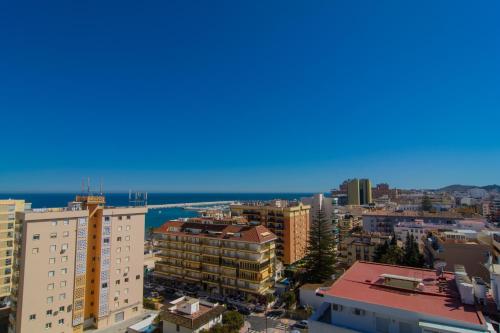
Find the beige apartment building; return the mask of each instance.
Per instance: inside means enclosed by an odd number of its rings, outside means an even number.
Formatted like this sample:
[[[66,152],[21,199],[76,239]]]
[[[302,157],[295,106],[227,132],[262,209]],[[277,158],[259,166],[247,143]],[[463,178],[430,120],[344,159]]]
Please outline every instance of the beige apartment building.
[[[162,258],[155,263],[155,276],[198,284],[205,290],[211,293],[225,295],[248,294],[258,297],[265,295],[274,284],[275,264],[275,244],[276,236],[263,226],[226,225],[216,224],[204,224],[193,222],[169,221],[155,231],[156,249],[161,251],[157,256]]]
[[[141,314],[142,309],[144,237],[145,207],[105,207],[104,196],[80,196],[65,208],[35,209],[17,213],[17,219],[22,226],[16,234],[16,270],[14,274],[12,296],[13,303],[9,331],[13,333],[46,332],[82,332],[85,327],[104,328]]]
[[[360,260],[373,262],[376,248],[380,245],[391,240],[391,235],[383,235],[379,233],[361,233],[359,234],[352,234],[345,237],[341,242],[339,246],[339,255],[338,259],[340,264],[345,267],[349,267],[355,262]]]
[[[15,232],[21,227],[16,222],[16,212],[20,212],[24,211],[26,205],[24,200],[0,200],[0,301],[2,301],[11,294],[11,288],[14,257],[14,246]]]
[[[265,226],[278,237],[276,243],[276,254],[278,259],[286,265],[292,264],[304,258],[307,252],[309,229],[310,224],[309,217],[309,213],[311,206],[295,202],[291,203],[283,200],[275,200],[268,202],[253,202],[242,204],[230,205],[231,214],[235,216],[244,216],[248,220],[250,224],[255,223],[261,224]]]

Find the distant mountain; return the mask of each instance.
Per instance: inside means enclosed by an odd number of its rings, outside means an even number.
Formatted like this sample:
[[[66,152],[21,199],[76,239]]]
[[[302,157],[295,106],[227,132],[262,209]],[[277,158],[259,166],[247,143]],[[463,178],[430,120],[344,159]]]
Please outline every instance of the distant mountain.
[[[487,191],[495,191],[500,192],[500,185],[493,184],[493,185],[480,186],[466,185],[454,184],[456,185],[451,185],[438,189],[438,191],[448,192],[461,191],[466,191],[473,188],[478,188],[483,189]]]

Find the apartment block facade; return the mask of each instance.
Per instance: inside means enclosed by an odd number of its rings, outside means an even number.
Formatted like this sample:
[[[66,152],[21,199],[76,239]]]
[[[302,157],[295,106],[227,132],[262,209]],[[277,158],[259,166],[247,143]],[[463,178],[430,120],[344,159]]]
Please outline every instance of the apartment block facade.
[[[2,301],[11,294],[11,287],[13,270],[14,256],[14,245],[15,233],[20,227],[16,222],[16,212],[22,212],[25,208],[25,204],[24,200],[0,200],[0,301]]]
[[[233,205],[230,206],[231,214],[237,216],[244,216],[251,223],[264,225],[277,236],[276,245],[276,257],[286,265],[292,264],[304,258],[307,251],[308,239],[310,224],[310,212],[311,206],[300,203],[290,203],[286,201],[279,200],[275,200],[270,202],[255,202]]]
[[[161,259],[155,263],[155,273],[157,277],[201,284],[205,290],[211,293],[224,295],[249,294],[259,297],[265,295],[274,284],[275,250],[275,244],[276,236],[263,226],[220,225],[216,224],[205,224],[175,221],[169,221],[155,231],[156,249],[160,251],[158,255]]]
[[[366,261],[373,261],[374,259],[375,251],[378,246],[386,242],[390,242],[392,236],[386,235],[382,235],[378,233],[364,233],[360,234],[351,234],[343,239],[339,246],[339,263],[349,268],[354,262],[361,260]]]
[[[12,295],[13,303],[9,331],[13,333],[36,332],[82,332],[85,327],[104,328],[140,314],[142,308],[144,236],[145,207],[107,208],[103,196],[81,196],[64,208],[29,210],[17,214],[17,219],[22,226],[16,234],[16,267]]]

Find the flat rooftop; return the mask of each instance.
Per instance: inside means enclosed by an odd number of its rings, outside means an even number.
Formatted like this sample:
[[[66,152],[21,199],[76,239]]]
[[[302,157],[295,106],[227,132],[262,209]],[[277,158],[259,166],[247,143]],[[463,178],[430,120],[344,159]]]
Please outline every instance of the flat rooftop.
[[[329,289],[320,291],[325,295],[402,310],[424,314],[429,316],[440,317],[455,321],[464,322],[476,325],[485,325],[485,320],[481,312],[477,310],[475,306],[462,304],[455,282],[453,274],[445,271],[441,285],[445,287],[440,290],[438,284],[438,278],[435,270],[422,269],[358,261],[345,272]],[[404,289],[384,284],[384,275],[389,276],[396,276],[410,278],[407,280],[421,280],[424,286],[419,289]]]

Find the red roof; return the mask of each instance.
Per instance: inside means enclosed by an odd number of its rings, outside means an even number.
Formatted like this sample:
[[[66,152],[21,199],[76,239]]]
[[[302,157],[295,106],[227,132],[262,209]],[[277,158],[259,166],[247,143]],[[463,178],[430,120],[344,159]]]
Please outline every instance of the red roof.
[[[355,301],[410,311],[427,315],[441,317],[452,320],[466,322],[477,325],[485,325],[484,318],[474,305],[466,305],[462,304],[455,282],[453,274],[448,272],[444,273],[446,287],[440,292],[437,282],[436,271],[431,270],[358,261],[347,270],[329,289],[321,291],[323,294]],[[419,290],[410,290],[384,285],[381,274],[389,274],[413,278],[422,279],[424,286]]]
[[[215,224],[202,224],[194,222],[170,221],[165,223],[154,231],[156,233],[163,233],[173,235],[189,235],[193,237],[213,238],[217,238],[235,241],[240,241],[256,243],[262,243],[278,239],[276,235],[271,232],[264,226],[260,225],[256,226]],[[188,231],[191,229],[197,229],[202,231],[196,234]],[[218,233],[216,234],[209,234],[209,231]]]

